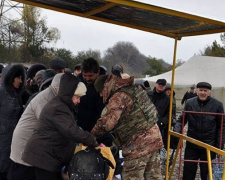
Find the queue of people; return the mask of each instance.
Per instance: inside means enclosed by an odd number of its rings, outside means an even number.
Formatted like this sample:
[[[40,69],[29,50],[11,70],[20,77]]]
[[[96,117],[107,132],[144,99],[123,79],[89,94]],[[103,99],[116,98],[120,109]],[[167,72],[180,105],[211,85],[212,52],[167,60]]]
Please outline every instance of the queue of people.
[[[171,85],[164,79],[158,79],[152,91],[147,81],[138,80],[134,81],[134,77],[124,73],[123,67],[117,64],[112,67],[111,72],[107,74],[107,69],[99,65],[95,58],[85,58],[81,64],[76,65],[73,73],[66,71],[66,62],[59,58],[53,59],[50,64],[50,69],[40,63],[35,65],[29,70],[29,77],[26,84],[26,71],[24,65],[10,65],[2,69],[0,91],[0,180],[60,180],[67,178],[66,171],[62,171],[69,163],[73,155],[77,143],[82,143],[89,147],[98,148],[101,143],[109,147],[113,145],[121,148],[124,160],[123,169],[120,173],[123,180],[150,179],[162,179],[160,159],[160,149],[167,147],[169,115],[170,96],[173,96],[172,119],[172,125],[175,132],[181,133],[183,112],[176,121],[176,105],[175,92],[171,92]],[[186,114],[184,124],[188,123],[187,135],[198,140],[221,149],[223,148],[225,131],[225,122],[221,123],[221,116],[197,114]],[[212,86],[206,82],[199,82],[195,93],[192,85],[180,103],[185,104],[184,111],[224,113],[223,104],[211,96]],[[191,143],[187,142],[184,159],[191,160],[207,160],[205,149]],[[184,161],[183,180],[194,180],[196,175],[197,163]],[[201,179],[206,180],[208,175],[208,171],[206,163],[200,163]],[[175,137],[171,142],[176,144],[177,140]],[[210,155],[213,159],[216,154]],[[117,153],[115,159],[119,158]]]

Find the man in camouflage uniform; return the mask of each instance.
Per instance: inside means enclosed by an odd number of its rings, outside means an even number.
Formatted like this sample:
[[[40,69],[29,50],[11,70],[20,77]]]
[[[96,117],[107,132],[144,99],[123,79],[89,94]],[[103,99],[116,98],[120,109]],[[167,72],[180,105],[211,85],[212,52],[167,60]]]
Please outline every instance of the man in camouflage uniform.
[[[122,178],[125,180],[141,180],[144,176],[145,180],[155,179],[162,180],[160,162],[160,156],[157,150],[163,147],[162,138],[157,123],[157,111],[155,107],[148,97],[145,91],[133,85],[134,77],[129,77],[125,79],[112,75],[99,76],[95,83],[95,88],[103,98],[103,101],[106,105],[102,112],[101,117],[97,122],[91,132],[96,136],[100,136],[114,129],[118,139],[120,142],[124,159],[124,166],[122,174]]]

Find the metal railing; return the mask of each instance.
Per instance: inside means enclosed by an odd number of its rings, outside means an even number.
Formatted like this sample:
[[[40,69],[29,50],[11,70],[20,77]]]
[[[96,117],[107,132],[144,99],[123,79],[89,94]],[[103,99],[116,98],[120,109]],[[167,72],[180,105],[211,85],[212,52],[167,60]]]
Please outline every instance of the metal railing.
[[[168,132],[169,136],[172,135],[178,138],[179,138],[179,140],[175,155],[171,170],[169,176],[169,180],[171,180],[174,170],[177,159],[179,153],[180,151],[179,174],[178,176],[180,180],[181,166],[181,162],[184,161],[200,163],[208,163],[208,168],[209,172],[208,174],[209,180],[213,180],[212,172],[212,168],[211,155],[210,153],[211,151],[217,153],[217,154],[222,156],[225,157],[225,151],[221,150],[222,145],[222,141],[223,121],[225,114],[219,113],[201,112],[187,111],[183,111],[183,113],[182,128],[181,133],[182,134],[171,131],[171,130]],[[197,140],[189,137],[185,135],[183,135],[184,123],[185,116],[187,113],[191,114],[195,114],[212,115],[221,116],[220,143],[220,149],[210,145]],[[194,144],[202,147],[206,149],[207,157],[207,161],[191,160],[182,160],[182,150],[183,140],[185,140]],[[225,173],[223,173],[222,179],[225,180]],[[223,172],[225,172],[225,162],[223,163],[224,167]],[[218,164],[222,164],[220,161],[220,157],[219,160]],[[168,160],[167,158],[167,162],[168,164]],[[168,179],[168,177],[165,178]],[[168,171],[167,174],[168,176]]]

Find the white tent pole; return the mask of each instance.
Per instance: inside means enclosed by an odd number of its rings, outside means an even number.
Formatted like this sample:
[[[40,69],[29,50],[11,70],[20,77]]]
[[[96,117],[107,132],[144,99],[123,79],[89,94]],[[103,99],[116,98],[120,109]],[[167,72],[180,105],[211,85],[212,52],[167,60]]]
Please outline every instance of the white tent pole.
[[[177,39],[176,37],[175,41],[174,50],[173,65],[172,72],[171,87],[170,104],[169,113],[169,117],[168,132],[167,149],[167,155],[166,172],[166,180],[168,180],[169,164],[170,147],[170,132],[171,128],[172,114],[173,97],[174,85],[174,78],[175,74],[176,60],[177,44],[178,37]]]

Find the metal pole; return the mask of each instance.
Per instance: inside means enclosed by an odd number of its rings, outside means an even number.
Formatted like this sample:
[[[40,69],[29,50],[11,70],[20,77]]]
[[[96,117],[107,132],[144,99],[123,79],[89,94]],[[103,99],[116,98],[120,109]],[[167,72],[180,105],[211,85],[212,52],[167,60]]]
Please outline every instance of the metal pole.
[[[170,132],[171,128],[172,114],[173,97],[174,83],[175,68],[176,64],[176,56],[177,46],[177,42],[178,38],[175,39],[174,51],[173,64],[172,73],[171,88],[170,102],[169,115],[168,133],[167,148],[167,156],[166,171],[166,180],[168,180],[169,163],[170,147]]]

